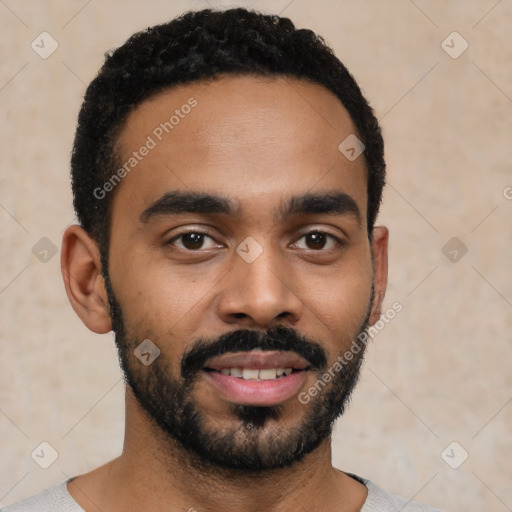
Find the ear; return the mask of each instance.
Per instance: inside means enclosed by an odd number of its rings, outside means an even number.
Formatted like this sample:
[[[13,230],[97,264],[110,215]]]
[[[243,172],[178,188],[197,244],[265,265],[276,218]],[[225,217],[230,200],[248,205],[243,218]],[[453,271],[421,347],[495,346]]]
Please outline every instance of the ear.
[[[373,229],[372,240],[372,253],[374,277],[374,294],[370,317],[370,325],[374,325],[380,318],[381,314],[381,309],[387,286],[388,268],[388,245],[389,233],[387,228],[383,226],[378,226]]]
[[[99,334],[108,333],[112,328],[109,312],[108,299],[101,271],[100,252],[96,243],[83,228],[77,225],[72,225],[65,230],[62,241],[61,258],[61,270],[67,295],[74,310],[86,326],[92,331]]]

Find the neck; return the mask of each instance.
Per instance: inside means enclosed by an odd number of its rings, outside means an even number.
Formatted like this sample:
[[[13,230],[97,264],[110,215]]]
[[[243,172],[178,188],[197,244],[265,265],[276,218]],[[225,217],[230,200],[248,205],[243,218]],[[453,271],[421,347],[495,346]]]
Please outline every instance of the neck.
[[[365,487],[332,466],[331,461],[331,441],[328,437],[312,452],[288,467],[261,471],[234,470],[221,467],[201,460],[163,432],[142,412],[129,389],[126,401],[126,431],[123,452],[121,456],[94,472],[74,480],[68,487],[73,497],[87,510],[86,501],[89,492],[89,501],[95,505],[89,509],[94,511],[98,506],[106,512],[129,509],[154,510],[211,512],[221,510],[228,512],[286,512],[303,508],[307,510],[328,510],[344,512],[358,511],[363,505],[367,492]]]

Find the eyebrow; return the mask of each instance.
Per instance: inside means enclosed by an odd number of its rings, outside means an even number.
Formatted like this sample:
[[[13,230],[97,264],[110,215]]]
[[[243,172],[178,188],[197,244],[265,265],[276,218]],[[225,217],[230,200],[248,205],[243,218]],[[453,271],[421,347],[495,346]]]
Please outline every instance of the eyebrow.
[[[209,193],[174,191],[165,194],[143,211],[139,218],[140,223],[146,224],[158,217],[191,213],[210,215],[218,214],[231,216],[235,215],[238,210],[233,201],[228,198],[218,195]],[[355,217],[359,224],[361,223],[361,212],[354,199],[346,193],[335,191],[330,192],[316,193],[309,192],[293,196],[278,207],[276,217],[281,221],[293,216],[322,214],[331,215],[349,215]]]
[[[281,220],[296,215],[305,214],[349,215],[355,217],[359,224],[361,223],[361,213],[357,204],[353,198],[345,193],[337,191],[323,193],[306,193],[299,195],[293,196],[284,204],[279,209],[279,217]]]

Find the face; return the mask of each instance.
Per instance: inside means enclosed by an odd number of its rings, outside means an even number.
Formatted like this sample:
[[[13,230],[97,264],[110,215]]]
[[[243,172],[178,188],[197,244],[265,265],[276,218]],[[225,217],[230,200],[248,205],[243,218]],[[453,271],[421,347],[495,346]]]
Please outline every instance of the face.
[[[166,91],[142,103],[128,118],[119,139],[118,155],[127,172],[116,188],[112,206],[108,290],[113,327],[125,375],[143,411],[169,438],[179,441],[195,458],[225,467],[258,470],[288,465],[315,449],[331,432],[333,421],[340,415],[356,381],[364,349],[349,361],[335,365],[376,314],[377,305],[373,293],[372,245],[366,228],[367,192],[363,155],[351,162],[337,148],[355,130],[348,114],[337,98],[321,86],[289,78],[266,79],[246,76],[221,78],[208,84],[196,83]],[[298,400],[307,393],[310,400]]]

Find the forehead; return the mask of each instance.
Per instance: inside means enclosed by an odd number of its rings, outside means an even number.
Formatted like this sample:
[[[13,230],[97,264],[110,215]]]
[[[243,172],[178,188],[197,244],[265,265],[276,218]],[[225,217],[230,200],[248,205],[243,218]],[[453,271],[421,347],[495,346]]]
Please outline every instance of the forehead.
[[[256,198],[283,198],[283,193],[296,194],[320,187],[324,189],[338,189],[353,196],[364,215],[366,210],[366,174],[363,156],[351,162],[337,149],[340,143],[356,131],[348,113],[337,97],[321,85],[290,77],[228,76],[206,82],[198,82],[171,88],[141,103],[127,118],[118,140],[117,155],[127,171],[115,192],[114,204],[128,201],[140,210],[165,193],[180,189],[222,194],[235,199],[237,204]]]

